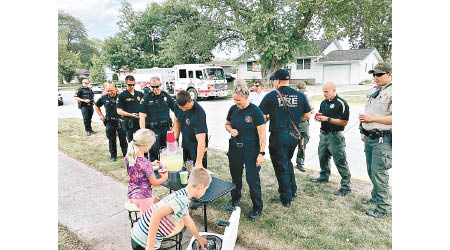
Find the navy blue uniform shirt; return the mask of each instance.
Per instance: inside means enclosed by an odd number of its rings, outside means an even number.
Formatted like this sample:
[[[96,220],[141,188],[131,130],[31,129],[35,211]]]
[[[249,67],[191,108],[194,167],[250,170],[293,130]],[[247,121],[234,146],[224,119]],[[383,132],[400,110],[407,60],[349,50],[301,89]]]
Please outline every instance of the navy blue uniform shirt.
[[[89,99],[92,101],[88,104],[89,103],[80,102],[81,106],[85,106],[92,105],[94,101],[94,94],[92,90],[88,87],[89,88],[86,88],[81,87],[77,89],[74,96],[83,99]]]
[[[254,104],[250,103],[250,105],[244,109],[239,109],[236,104],[231,107],[226,118],[227,121],[231,122],[231,128],[238,130],[238,136],[233,137],[237,142],[241,142],[245,145],[246,144],[259,144],[259,136],[257,131],[257,127],[265,123],[263,114],[261,110]]]
[[[152,92],[144,96],[144,97],[141,101],[139,108],[139,112],[145,113],[147,115],[146,122],[154,122],[167,121],[170,119],[169,110],[170,108],[174,113],[179,109],[177,104],[174,98],[173,98],[163,90],[159,95],[156,95]]]
[[[95,104],[97,107],[101,107],[104,105],[105,105],[105,109],[106,115],[105,114],[106,119],[117,118],[118,118],[117,110],[116,105],[117,96],[113,98],[109,97],[108,95],[104,95],[95,102]]]
[[[133,95],[127,90],[126,90],[121,93],[120,93],[118,97],[117,108],[121,108],[122,110],[127,112],[130,113],[138,113],[139,111],[139,106],[140,102],[143,97],[143,93],[135,90]]]
[[[287,113],[286,112],[282,101],[275,90],[269,93],[264,97],[259,106],[263,113],[270,116],[270,122],[269,131],[271,132],[285,130],[292,126]],[[282,95],[291,114],[294,124],[300,124],[301,118],[303,114],[311,111],[311,109],[306,98],[304,94],[298,91],[286,86],[282,86],[278,88],[278,89],[281,94]]]
[[[197,134],[206,133],[206,147],[208,143],[207,136],[208,131],[206,121],[206,114],[202,107],[195,101],[193,106],[191,110],[183,111],[179,108],[175,114],[179,121],[182,135],[182,146],[186,146],[189,144],[193,144],[197,145],[197,141],[196,136]]]
[[[336,95],[334,99],[330,100],[326,99],[321,102],[319,112],[323,115],[332,118],[344,120],[349,120],[349,106],[345,100]],[[326,121],[327,122],[321,122],[321,129],[328,132],[343,131],[345,127],[332,124]]]

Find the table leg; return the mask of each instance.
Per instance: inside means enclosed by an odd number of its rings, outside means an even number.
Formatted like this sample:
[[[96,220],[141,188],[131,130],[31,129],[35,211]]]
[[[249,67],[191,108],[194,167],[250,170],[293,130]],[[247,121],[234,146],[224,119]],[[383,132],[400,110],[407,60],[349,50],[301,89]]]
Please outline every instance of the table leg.
[[[207,232],[207,212],[206,214],[207,203],[204,203],[204,209],[203,207],[204,215],[204,224],[205,232]]]

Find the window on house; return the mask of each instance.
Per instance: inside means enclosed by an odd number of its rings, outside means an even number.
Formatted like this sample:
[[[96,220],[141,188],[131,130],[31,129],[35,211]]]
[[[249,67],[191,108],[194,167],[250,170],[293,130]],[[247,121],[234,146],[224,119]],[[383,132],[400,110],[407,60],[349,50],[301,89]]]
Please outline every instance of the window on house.
[[[247,71],[252,71],[253,69],[253,62],[247,62]]]
[[[311,69],[311,59],[297,59],[297,70],[310,69]]]
[[[188,71],[189,78],[193,78],[193,71]]]
[[[179,78],[186,78],[187,77],[186,70],[187,69],[180,69],[179,72]]]

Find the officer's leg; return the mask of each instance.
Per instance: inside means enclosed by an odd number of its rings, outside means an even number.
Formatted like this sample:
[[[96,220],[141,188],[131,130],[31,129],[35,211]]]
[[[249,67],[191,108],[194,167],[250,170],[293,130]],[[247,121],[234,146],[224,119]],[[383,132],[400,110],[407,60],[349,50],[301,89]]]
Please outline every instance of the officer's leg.
[[[272,140],[276,143],[272,143],[272,149],[269,145],[269,151],[271,155],[272,162],[274,166],[274,170],[276,167],[276,174],[278,173],[277,177],[279,184],[280,200],[284,203],[289,203],[292,199],[292,192],[291,181],[289,173],[289,165],[288,160],[289,162],[288,155],[289,155],[288,148],[289,136],[287,132],[277,133],[277,135],[271,136],[274,140]],[[292,162],[291,165],[292,168]]]
[[[351,187],[350,182],[351,176],[346,159],[346,155],[345,148],[346,147],[345,138],[341,132],[337,133],[331,135],[333,136],[329,138],[333,141],[330,145],[331,147],[331,151],[333,158],[334,162],[341,177],[341,188],[345,190],[351,190]]]
[[[253,207],[253,211],[262,211],[263,207],[260,179],[260,171],[261,167],[256,165],[256,160],[258,156],[259,152],[258,151],[254,152],[244,152],[244,158],[246,173],[246,180],[249,186],[250,192],[250,196],[252,201]]]
[[[374,144],[375,146],[377,142],[369,137],[366,137],[365,144],[365,149],[366,163],[367,167],[368,175],[373,185],[373,187],[371,193],[371,201],[372,199],[375,203],[376,201],[376,197],[377,197],[376,193],[377,193],[376,183],[373,177],[372,163],[373,157],[372,151],[373,147]]]
[[[389,196],[389,175],[388,171],[392,166],[392,148],[391,144],[390,139],[386,137],[383,138],[384,142],[380,143],[376,146],[377,150],[373,150],[373,156],[372,167],[373,177],[377,185],[376,201],[377,205],[377,210],[381,212],[387,212],[390,206],[388,202]]]
[[[329,161],[331,157],[330,153],[328,149],[328,138],[326,137],[330,136],[330,134],[324,135],[325,134],[320,134],[320,139],[318,149],[318,154],[320,165],[321,170],[319,179],[327,180],[329,179],[330,171]]]
[[[88,128],[88,122],[87,124],[88,116],[88,107],[86,106],[82,106],[81,109],[83,119],[84,127],[86,132],[91,131]]]
[[[152,146],[149,151],[149,158],[150,162],[152,162],[157,159],[159,159],[159,151],[161,147],[160,148],[161,130],[156,130],[156,129],[152,131],[156,134],[155,135],[156,139],[154,144]]]
[[[127,152],[128,145],[125,132],[124,131],[124,130],[119,127],[117,123],[115,126],[119,140],[122,153],[122,156],[125,157]]]
[[[87,128],[89,131],[93,131],[91,126],[91,122],[93,114],[93,107],[91,106],[89,106],[88,110],[87,108],[88,112],[87,123]]]
[[[305,154],[306,148],[306,144],[308,143],[309,139],[309,122],[307,121],[303,122],[301,122],[299,126],[299,130],[301,134],[301,137],[304,138],[304,144],[302,149],[299,144],[298,148],[297,157],[296,159],[297,167],[301,166],[302,168],[304,165]]]
[[[115,127],[112,126],[112,122],[107,122],[106,125],[106,135],[109,141],[109,150],[111,158],[117,158],[116,132],[116,131]]]
[[[242,149],[243,148],[237,148],[230,145],[228,153],[227,152],[229,163],[230,173],[232,178],[232,182],[236,185],[235,189],[231,191],[232,201],[236,201],[240,200],[241,197],[242,183],[243,166],[244,162],[244,153]]]
[[[269,153],[274,170],[277,180],[279,186],[278,191],[281,195],[282,189],[282,182],[281,175],[280,158],[279,153],[280,153],[278,149],[280,147],[276,144],[278,143],[277,136],[279,136],[272,133],[271,133],[269,137]]]

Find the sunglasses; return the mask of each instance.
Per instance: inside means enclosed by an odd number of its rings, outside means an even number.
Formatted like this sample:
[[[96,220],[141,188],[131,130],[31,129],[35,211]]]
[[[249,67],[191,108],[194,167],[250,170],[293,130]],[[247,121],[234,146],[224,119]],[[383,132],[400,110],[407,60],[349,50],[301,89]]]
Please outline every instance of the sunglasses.
[[[386,74],[387,73],[375,73],[374,72],[373,77],[380,77]]]
[[[150,87],[153,89],[158,88],[162,85],[152,86],[150,85]]]
[[[136,86],[134,85],[136,84],[127,84],[127,86],[132,87]]]
[[[256,87],[260,87],[260,85],[253,85]]]

